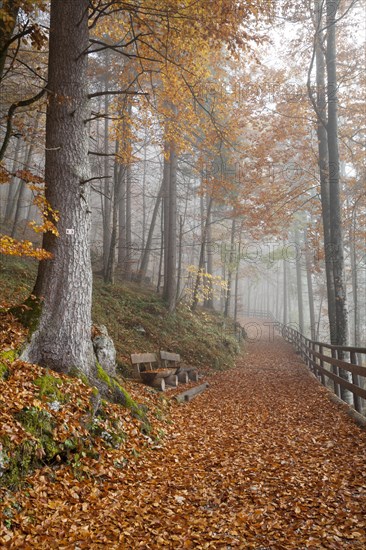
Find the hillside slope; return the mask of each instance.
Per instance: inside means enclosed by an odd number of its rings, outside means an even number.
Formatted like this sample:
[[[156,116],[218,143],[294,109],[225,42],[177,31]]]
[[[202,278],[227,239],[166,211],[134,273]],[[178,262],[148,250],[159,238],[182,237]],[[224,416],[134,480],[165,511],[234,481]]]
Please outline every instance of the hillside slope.
[[[193,314],[182,304],[174,315],[168,315],[163,302],[153,291],[133,284],[106,285],[96,276],[94,287],[93,321],[97,324],[105,324],[116,345],[118,368],[118,381],[126,391],[128,408],[100,401],[93,390],[81,380],[58,374],[35,365],[30,365],[17,359],[18,353],[26,341],[28,330],[7,310],[28,298],[36,273],[36,263],[6,257],[0,266],[0,435],[0,486],[15,487],[37,466],[56,468],[65,463],[78,475],[88,461],[111,449],[125,449],[126,460],[164,436],[164,428],[170,421],[170,391],[163,394],[130,379],[131,370],[129,357],[132,352],[157,352],[161,349],[180,353],[183,361],[198,367],[202,376],[208,376],[216,371],[231,367],[240,348],[233,333],[233,324],[219,315],[203,311]],[[89,475],[95,475],[89,465]]]

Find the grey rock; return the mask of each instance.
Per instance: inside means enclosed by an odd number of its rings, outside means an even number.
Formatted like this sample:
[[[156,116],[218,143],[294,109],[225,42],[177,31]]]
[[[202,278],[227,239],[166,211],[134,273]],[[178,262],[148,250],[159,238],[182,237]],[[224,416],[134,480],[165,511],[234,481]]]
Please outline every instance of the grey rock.
[[[95,353],[100,364],[105,372],[110,376],[115,376],[116,372],[116,352],[114,344],[112,339],[109,335],[107,329],[104,325],[101,325],[96,327],[99,333],[98,335],[94,337],[92,341]]]

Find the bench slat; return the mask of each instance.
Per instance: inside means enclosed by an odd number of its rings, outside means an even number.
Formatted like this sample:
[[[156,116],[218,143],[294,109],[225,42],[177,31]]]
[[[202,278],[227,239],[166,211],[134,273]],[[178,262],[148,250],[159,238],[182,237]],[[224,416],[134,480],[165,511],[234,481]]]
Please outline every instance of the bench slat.
[[[131,360],[132,364],[149,363],[153,363],[157,362],[157,359],[156,354],[152,353],[140,353],[136,354],[131,354]]]
[[[162,360],[172,361],[176,362],[180,362],[180,355],[175,353],[163,351],[160,351],[160,356]]]

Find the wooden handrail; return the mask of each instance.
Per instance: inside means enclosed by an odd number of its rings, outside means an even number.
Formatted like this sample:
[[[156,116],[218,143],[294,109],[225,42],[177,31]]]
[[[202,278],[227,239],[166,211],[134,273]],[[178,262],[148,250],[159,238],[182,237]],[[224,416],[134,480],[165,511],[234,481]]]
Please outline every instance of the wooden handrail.
[[[283,324],[283,323],[276,321],[272,313],[260,310],[248,310],[243,312],[244,317],[251,317],[260,319],[265,318],[273,321],[275,327],[280,333],[285,340],[292,344],[308,367],[325,387],[329,378],[333,383],[333,390],[336,395],[345,401],[345,390],[351,391],[353,397],[353,405],[356,411],[366,414],[366,403],[362,403],[366,398],[366,384],[361,384],[359,376],[366,379],[366,347],[358,347],[337,345],[311,340],[292,327]],[[330,355],[323,353],[328,350],[330,351]],[[351,360],[346,360],[347,354]],[[351,382],[349,372],[352,376]]]
[[[323,385],[326,385],[327,379],[332,379],[334,393],[339,397],[345,401],[343,390],[349,390],[353,395],[353,406],[357,412],[364,412],[363,407],[362,400],[366,400],[366,389],[360,385],[359,375],[366,378],[366,367],[359,363],[359,358],[366,355],[366,348],[360,347],[334,345],[326,343],[310,340],[292,327],[288,327],[278,322],[277,326],[283,338],[293,345],[304,361]],[[325,349],[331,351],[331,356],[324,354]],[[345,360],[344,355],[350,354],[350,361]],[[348,378],[348,373],[352,373],[352,383]],[[324,363],[330,365],[331,370],[325,368]]]

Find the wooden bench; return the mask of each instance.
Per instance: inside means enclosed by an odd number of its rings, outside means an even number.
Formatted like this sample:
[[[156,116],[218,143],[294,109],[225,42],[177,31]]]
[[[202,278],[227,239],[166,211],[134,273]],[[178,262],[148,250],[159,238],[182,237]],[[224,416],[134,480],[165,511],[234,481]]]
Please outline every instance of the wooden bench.
[[[181,355],[165,351],[160,351],[160,356],[162,364],[167,368],[172,367],[177,367],[177,374],[179,382],[184,383],[188,383],[189,380],[197,382],[198,380],[198,374],[197,370],[193,367],[185,366],[180,365],[180,356]]]
[[[141,380],[147,384],[164,392],[166,385],[176,387],[178,386],[178,378],[175,373],[176,368],[159,368],[158,359],[154,353],[141,353],[139,354],[131,354],[131,361],[133,369],[133,378],[137,380]]]

